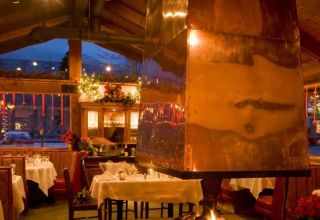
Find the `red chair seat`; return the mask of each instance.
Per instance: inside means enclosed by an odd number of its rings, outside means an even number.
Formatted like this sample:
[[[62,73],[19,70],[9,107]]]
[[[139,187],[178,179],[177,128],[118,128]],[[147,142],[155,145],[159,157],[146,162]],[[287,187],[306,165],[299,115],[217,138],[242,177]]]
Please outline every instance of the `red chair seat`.
[[[54,186],[49,190],[55,194],[66,194],[66,187],[65,182],[63,178],[57,178],[54,182]]]
[[[221,190],[219,194],[219,200],[221,200],[225,202],[234,203],[234,189],[230,186],[223,186],[222,185]]]
[[[54,187],[57,188],[66,188],[65,182],[63,178],[57,178],[54,182]]]
[[[272,206],[273,196],[261,196],[256,200],[255,211],[265,216],[270,217],[271,217],[272,210]]]

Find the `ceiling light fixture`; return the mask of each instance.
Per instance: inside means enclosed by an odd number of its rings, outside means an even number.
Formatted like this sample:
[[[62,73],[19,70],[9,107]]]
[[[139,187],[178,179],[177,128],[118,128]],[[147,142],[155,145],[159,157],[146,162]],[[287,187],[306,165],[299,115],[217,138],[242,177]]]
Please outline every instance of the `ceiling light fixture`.
[[[20,2],[20,0],[12,0],[12,3],[15,4],[19,4]]]

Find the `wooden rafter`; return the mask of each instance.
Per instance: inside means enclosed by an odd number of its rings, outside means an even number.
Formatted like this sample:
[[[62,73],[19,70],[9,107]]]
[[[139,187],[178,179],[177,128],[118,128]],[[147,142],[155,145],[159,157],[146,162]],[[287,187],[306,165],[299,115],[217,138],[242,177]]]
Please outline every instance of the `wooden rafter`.
[[[142,15],[123,4],[116,1],[110,1],[105,4],[105,9],[110,12],[125,19],[130,22],[143,29],[145,29],[145,21],[146,19],[144,15]]]
[[[104,22],[113,24],[113,25],[118,27],[132,34],[134,34],[140,36],[144,36],[145,32],[144,28],[142,28],[127,20],[122,17],[121,17],[110,12],[111,11],[103,10],[101,18],[103,19],[101,20],[104,24]]]
[[[1,34],[0,35],[0,43],[5,41],[9,41],[16,38],[22,37],[29,34],[32,29],[39,26],[45,26],[50,27],[62,24],[67,22],[70,20],[70,16],[66,15],[65,16],[61,16],[53,19],[47,20],[44,22],[39,22],[13,31]]]
[[[76,0],[75,2],[74,0],[73,12],[71,22],[71,26],[74,27],[81,28],[84,17],[87,7],[88,0]]]
[[[317,59],[320,60],[320,42],[308,33],[303,30],[300,30],[300,37],[301,47],[308,53]]]
[[[130,59],[137,61],[142,62],[143,57],[143,53],[140,51],[136,49],[129,46],[124,45],[108,44],[102,44],[104,45],[100,45],[100,46],[112,51],[117,52],[125,56]]]

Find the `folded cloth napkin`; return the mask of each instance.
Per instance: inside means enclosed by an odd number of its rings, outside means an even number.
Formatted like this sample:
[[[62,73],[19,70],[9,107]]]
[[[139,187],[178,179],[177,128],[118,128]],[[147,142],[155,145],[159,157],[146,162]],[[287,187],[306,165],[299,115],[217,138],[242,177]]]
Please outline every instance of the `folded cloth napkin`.
[[[99,162],[99,166],[103,173],[104,172],[107,170],[107,167],[105,163],[101,162]]]
[[[108,171],[105,171],[101,176],[100,174],[99,180],[108,180],[109,181],[117,179],[116,178],[113,174]]]

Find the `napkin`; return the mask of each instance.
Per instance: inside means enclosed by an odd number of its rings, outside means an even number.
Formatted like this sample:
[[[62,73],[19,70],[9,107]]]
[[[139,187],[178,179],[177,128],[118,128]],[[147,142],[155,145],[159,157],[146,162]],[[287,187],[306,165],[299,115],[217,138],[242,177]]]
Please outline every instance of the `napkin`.
[[[109,181],[114,180],[116,179],[114,175],[112,175],[109,171],[105,171],[102,175],[100,175],[99,179],[101,180],[105,180]]]

